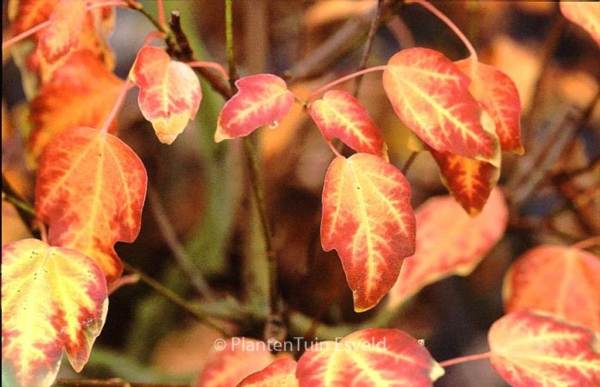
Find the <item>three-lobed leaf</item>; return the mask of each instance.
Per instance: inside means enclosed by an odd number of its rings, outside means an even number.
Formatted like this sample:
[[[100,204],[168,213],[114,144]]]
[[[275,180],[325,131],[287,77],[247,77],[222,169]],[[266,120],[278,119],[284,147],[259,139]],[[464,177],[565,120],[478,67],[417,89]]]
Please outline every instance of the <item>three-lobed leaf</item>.
[[[466,157],[494,163],[497,159],[498,148],[496,135],[486,130],[481,122],[482,111],[478,103],[469,92],[470,80],[455,64],[438,51],[422,48],[411,48],[400,51],[391,58],[383,74],[383,83],[384,89],[396,113],[402,121],[426,143],[432,148],[441,152],[447,152]]]
[[[142,113],[147,120],[151,122],[159,141],[166,144],[171,144],[186,127],[189,121],[194,119],[198,110],[202,97],[200,82],[192,69],[187,64],[172,60],[163,48],[145,46],[139,51],[129,77],[140,89],[138,101]]]
[[[600,386],[600,337],[598,333],[588,329],[562,322],[550,316],[536,314],[526,311],[522,311],[508,314],[495,322],[490,329],[488,337],[491,354],[490,360],[495,370],[512,386],[521,387],[536,386],[561,387]]]
[[[2,340],[3,376],[21,386],[50,386],[57,375],[64,349],[73,368],[79,372],[88,360],[93,343],[103,327],[108,307],[107,285],[101,270],[94,262],[80,252],[60,247],[52,247],[37,239],[25,239],[2,246]]]
[[[327,141],[337,138],[357,152],[361,152],[373,154],[387,159],[387,153],[386,146],[380,131],[372,120],[367,111],[358,100],[349,93],[342,90],[333,90],[327,92],[322,98],[313,102],[307,110],[317,125],[319,129]]]
[[[593,330],[600,331],[600,268],[600,258],[586,251],[572,247],[552,245],[543,245],[530,250],[516,260],[511,266],[505,277],[503,293],[506,311],[511,312],[532,309],[548,312],[566,321],[583,325]]]
[[[306,351],[298,361],[296,375],[301,386],[340,386],[345,385],[390,386],[408,385],[413,386],[432,386],[434,381],[445,373],[440,366],[431,356],[427,350],[409,335],[401,331],[393,329],[366,329],[349,334],[340,341],[327,341],[314,344]]]
[[[224,105],[219,115],[217,128],[214,137],[216,142],[246,136],[262,126],[276,127],[282,121],[293,105],[295,95],[288,89],[284,80],[272,74],[258,74],[241,78],[235,82],[238,92],[229,100]]]
[[[454,274],[463,275],[470,274],[496,242],[500,240],[506,228],[508,219],[508,209],[503,195],[497,187],[492,192],[488,201],[480,215],[474,218],[467,215],[456,201],[450,196],[431,198],[417,209],[415,214],[417,229],[415,254],[404,260],[398,279],[389,293],[387,308],[395,309],[425,286]]]
[[[136,154],[124,143],[113,135],[89,128],[80,127],[64,132],[48,146],[42,156],[37,176],[35,196],[35,207],[37,216],[49,226],[48,241],[50,245],[66,247],[79,251],[91,258],[102,268],[109,284],[113,282],[122,274],[122,264],[113,247],[117,241],[134,242],[140,230],[142,208],[146,194],[147,174],[143,164]]]
[[[336,249],[340,257],[349,286],[353,293],[355,311],[364,311],[373,307],[384,297],[395,282],[404,258],[414,253],[415,239],[415,220],[410,201],[411,191],[409,183],[399,170],[378,156],[364,153],[357,153],[347,159],[339,155],[332,163],[327,172],[323,193],[323,210],[321,226],[322,247],[327,251]]]

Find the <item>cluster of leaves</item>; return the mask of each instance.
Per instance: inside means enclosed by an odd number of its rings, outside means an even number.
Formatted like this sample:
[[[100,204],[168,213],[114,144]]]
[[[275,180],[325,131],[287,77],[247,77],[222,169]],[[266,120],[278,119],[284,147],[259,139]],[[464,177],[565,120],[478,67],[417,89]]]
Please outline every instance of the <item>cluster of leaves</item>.
[[[112,75],[113,56],[106,42],[113,20],[115,2],[72,0],[24,1],[14,2],[12,34],[28,36],[28,42],[13,50],[27,80],[33,129],[29,139],[30,155],[36,164],[35,213],[43,238],[21,240],[2,247],[3,381],[18,385],[49,385],[55,379],[64,349],[74,370],[81,371],[106,318],[108,291],[121,277],[123,266],[113,247],[117,241],[133,242],[138,234],[148,178],[143,164],[131,148],[116,137],[115,119],[125,94],[135,83],[139,88],[139,107],[162,143],[171,144],[197,114],[203,96],[193,64],[174,60],[163,48],[147,46],[150,40],[165,34],[152,35],[138,53],[127,82]],[[324,251],[337,250],[358,312],[380,307],[395,310],[426,285],[454,274],[468,275],[505,232],[508,214],[503,194],[496,186],[500,175],[501,151],[521,154],[519,94],[509,76],[479,61],[473,49],[469,58],[454,63],[440,52],[425,48],[409,48],[392,55],[387,64],[367,71],[383,71],[382,86],[398,118],[417,136],[439,165],[442,179],[452,196],[431,199],[414,212],[410,204],[411,188],[403,173],[388,161],[387,144],[364,106],[349,92],[323,87],[304,101],[289,89],[284,79],[272,74],[251,75],[235,80],[235,90],[220,112],[214,138],[216,142],[248,136],[261,126],[277,127],[297,101],[303,105],[335,155],[323,182],[321,240]],[[592,385],[600,383],[600,308],[588,302],[599,299],[600,264],[596,257],[579,248],[547,245],[532,250],[514,262],[505,280],[506,314],[489,331],[490,352],[484,355],[505,380],[514,385]],[[445,372],[418,341],[400,330],[367,328],[350,334],[340,341],[315,343],[296,361],[288,357],[279,359],[250,339],[245,343],[254,347],[235,346],[233,338],[199,376],[198,384],[234,385],[246,376],[241,385],[333,385],[364,377],[372,384],[430,385]],[[563,14],[586,28],[595,21],[581,9],[584,4],[562,3]],[[332,142],[337,139],[357,153],[344,158]],[[139,3],[117,2],[121,6],[140,10]],[[549,277],[558,285],[545,290]],[[422,4],[439,15],[429,4]]]

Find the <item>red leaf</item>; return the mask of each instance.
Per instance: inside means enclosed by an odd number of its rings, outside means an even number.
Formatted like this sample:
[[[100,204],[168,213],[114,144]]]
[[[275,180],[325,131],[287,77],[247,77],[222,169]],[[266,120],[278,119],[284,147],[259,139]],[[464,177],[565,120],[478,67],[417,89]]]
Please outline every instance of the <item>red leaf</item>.
[[[433,198],[421,205],[415,214],[417,227],[416,244],[415,254],[404,261],[397,281],[389,294],[387,307],[394,309],[425,286],[454,274],[463,275],[468,275],[486,255],[491,248],[503,235],[507,224],[508,210],[503,195],[499,189],[495,189],[480,215],[474,218],[468,216],[454,199],[449,196]]]
[[[284,80],[274,75],[268,74],[259,74],[245,77],[236,81],[236,85],[239,91],[224,106],[219,115],[217,129],[215,133],[215,141],[219,143],[223,140],[247,136],[255,130],[262,126],[276,127],[281,122],[293,105],[295,95],[288,89]]]
[[[16,385],[27,386],[50,386],[57,375],[64,348],[73,368],[79,372],[88,360],[92,346],[104,323],[108,305],[107,287],[102,271],[94,262],[79,252],[59,247],[51,247],[37,239],[25,239],[3,246],[2,252],[2,381],[6,383],[5,376]]]
[[[118,138],[94,129],[81,127],[65,132],[49,145],[42,156],[37,176],[35,199],[36,213],[42,221],[50,225],[48,240],[51,245],[71,248],[81,252],[93,259],[101,267],[110,284],[121,275],[122,265],[112,246],[118,241],[133,242],[139,233],[142,208],[146,193],[147,179],[145,168],[135,153]]]
[[[600,261],[597,256],[580,249],[562,246],[547,245],[538,247],[529,251],[515,261],[505,278],[504,288],[505,307],[508,313],[530,309],[542,310],[570,322],[580,324],[600,332],[600,265]]]
[[[494,368],[507,382],[516,387],[545,386],[565,387],[594,386],[600,385],[600,338],[597,332],[560,322],[552,317],[538,315],[528,312],[519,312],[506,315],[493,324],[488,334],[491,356],[490,360]]]
[[[61,0],[56,4],[50,17],[51,24],[41,33],[38,45],[38,50],[42,57],[49,63],[53,63],[70,52],[73,49],[77,47],[83,26],[86,19],[86,5],[84,1],[80,0]]]
[[[474,62],[470,59],[454,62],[466,75],[470,77],[472,82],[470,89],[472,94],[494,121],[495,131],[499,139],[502,150],[516,153],[517,154],[523,154],[524,150],[521,142],[520,133],[521,104],[517,88],[512,80],[506,75],[492,66],[477,62]]]
[[[367,310],[375,306],[393,285],[397,277],[404,257],[412,255],[414,251],[415,221],[410,202],[411,189],[408,182],[399,170],[379,157],[364,153],[357,153],[347,159],[339,155],[331,164],[326,175],[323,193],[323,210],[321,230],[321,241],[326,252],[336,248],[341,260],[349,286],[354,295],[354,308],[358,312]]]
[[[302,356],[298,361],[296,375],[301,386],[343,386],[347,385],[362,386],[432,386],[434,381],[445,373],[439,365],[431,356],[428,351],[413,338],[404,332],[393,329],[365,329],[351,334],[338,342],[329,341],[313,344]]]
[[[276,360],[264,369],[245,378],[238,386],[242,386],[246,387],[250,386],[263,387],[275,386],[294,387],[299,385],[295,375],[297,363],[291,358],[285,358]]]
[[[563,15],[572,22],[578,25],[588,32],[600,47],[600,4],[593,2],[578,2],[564,1],[564,0],[560,2],[560,9]]]
[[[471,216],[475,216],[479,214],[487,201],[492,190],[496,185],[500,176],[500,168],[486,162],[474,160],[459,156],[446,152],[438,152],[431,149],[431,153],[439,167],[442,177],[442,181],[454,198],[464,209]]]
[[[380,131],[370,117],[366,109],[361,105],[359,101],[346,91],[338,90],[334,90],[326,92],[322,99],[314,101],[310,106],[308,111],[327,141],[331,141],[334,137],[339,139],[351,148],[358,152],[370,153],[387,159],[387,153],[386,146]]]
[[[411,48],[400,51],[391,58],[383,75],[383,87],[396,113],[402,121],[426,143],[434,149],[484,161],[495,162],[498,150],[496,144],[497,140],[495,135],[486,131],[480,122],[482,112],[478,103],[468,91],[470,80],[455,64],[438,51],[422,48]]]
[[[248,376],[263,369],[273,362],[273,355],[270,353],[268,343],[248,338],[236,338],[238,337],[216,343],[224,344],[213,352],[211,358],[200,374],[196,385],[199,387],[228,387],[235,386]]]
[[[94,56],[91,52],[79,50],[70,55],[63,65],[55,70],[49,82],[43,85],[39,93],[33,100],[31,104],[31,116],[33,128],[28,145],[35,159],[38,159],[45,147],[55,138],[65,130],[80,126],[99,128],[105,123],[123,87],[123,82],[109,71],[104,64]],[[115,119],[111,125],[110,131],[115,132],[117,128]],[[89,81],[94,78],[94,82]]]
[[[181,62],[171,60],[165,50],[157,47],[146,46],[139,51],[131,72],[130,77],[134,83],[140,87],[138,102],[144,117],[151,122],[158,138],[162,143],[171,144],[186,127],[189,120],[194,120],[202,98],[202,92],[198,78],[192,69],[187,65]]]

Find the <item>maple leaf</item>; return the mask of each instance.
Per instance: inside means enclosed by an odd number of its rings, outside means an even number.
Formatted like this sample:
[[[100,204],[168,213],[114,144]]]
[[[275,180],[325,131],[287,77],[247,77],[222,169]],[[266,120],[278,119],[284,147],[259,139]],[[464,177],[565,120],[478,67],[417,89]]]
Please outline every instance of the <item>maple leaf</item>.
[[[545,245],[528,251],[514,262],[505,277],[504,288],[505,307],[507,312],[513,312],[530,309],[545,311],[567,321],[583,325],[600,332],[600,303],[596,302],[600,299],[600,260],[592,254],[577,248],[563,246]]]
[[[250,375],[242,380],[238,386],[243,387],[248,387],[252,386],[259,387],[275,387],[280,386],[291,387],[295,387],[299,385],[295,375],[297,362],[294,359],[287,357],[276,360],[264,369],[260,371]]]
[[[33,125],[33,130],[28,141],[28,147],[33,157],[37,160],[47,145],[55,138],[65,130],[80,126],[100,128],[106,121],[123,87],[123,81],[111,73],[102,62],[95,57],[92,53],[84,50],[79,50],[70,55],[64,64],[54,72],[50,81],[42,87],[39,93],[33,100],[31,104],[31,117]],[[116,120],[111,123],[109,130],[116,133]],[[94,78],[94,82],[89,81]]]
[[[36,213],[41,220],[49,225],[48,241],[51,245],[66,247],[82,252],[92,259],[102,268],[109,284],[113,282],[122,274],[122,263],[112,248],[117,241],[133,242],[139,233],[142,208],[146,194],[147,174],[142,162],[130,148],[115,136],[94,129],[81,127],[64,132],[48,146],[42,156],[37,176],[35,196],[35,205]]]
[[[210,356],[209,361],[199,375],[196,385],[204,387],[228,387],[238,385],[245,377],[261,370],[273,362],[274,358],[270,351],[267,343],[253,339],[242,337],[244,338],[232,338],[221,342],[222,346],[215,349]]]
[[[481,122],[482,109],[469,91],[470,80],[455,64],[438,51],[422,48],[411,48],[400,51],[391,58],[383,74],[383,83],[384,89],[396,113],[404,124],[419,136],[424,142],[437,151],[445,151],[462,156],[492,163],[496,162],[498,153],[497,136],[485,130]]]
[[[430,151],[440,169],[443,183],[455,199],[465,210],[471,216],[475,216],[480,213],[487,201],[500,176],[500,168],[495,166],[490,163],[471,159],[445,152]]]
[[[417,229],[415,254],[404,261],[397,280],[390,292],[387,303],[388,308],[395,309],[410,297],[427,285],[454,274],[466,276],[471,273],[495,243],[500,240],[506,228],[508,217],[508,209],[503,195],[497,187],[492,191],[488,202],[479,216],[474,218],[467,215],[456,201],[450,196],[432,198],[420,206],[415,213]]]
[[[235,82],[238,92],[229,100],[224,105],[219,115],[217,129],[214,136],[216,142],[246,136],[262,126],[276,127],[283,119],[292,107],[294,100],[294,94],[288,89],[284,80],[272,74],[260,74],[244,77]]]
[[[521,105],[518,91],[513,81],[506,75],[494,67],[473,60],[469,58],[454,63],[472,80],[469,90],[475,98],[490,116],[494,124],[494,131],[498,136],[502,150],[520,154],[524,154],[524,149],[521,143],[520,134]]]
[[[49,63],[53,63],[62,57],[66,55],[73,49],[77,47],[79,41],[79,37],[85,21],[86,11],[86,5],[84,1],[80,0],[61,0],[56,4],[50,17],[50,26],[44,29],[40,36],[37,49],[41,56]]]
[[[20,386],[50,386],[57,375],[64,349],[73,368],[79,372],[87,362],[93,343],[103,327],[108,307],[107,287],[102,271],[93,261],[81,253],[61,247],[51,247],[38,239],[25,239],[2,246],[2,361],[3,384],[6,376]]]
[[[582,2],[560,1],[560,11],[570,21],[578,25],[590,34],[600,47],[600,4],[592,2]]]
[[[512,386],[523,387],[542,385],[552,387],[600,386],[600,337],[598,333],[585,328],[564,323],[550,316],[540,315],[525,311],[507,314],[493,324],[488,334],[488,338],[491,351],[490,361],[495,370]]]
[[[364,153],[357,153],[347,159],[341,156],[333,160],[327,172],[323,193],[323,210],[321,228],[322,245],[325,251],[336,249],[340,257],[347,280],[354,297],[354,308],[358,312],[367,310],[375,306],[393,285],[397,277],[404,257],[412,255],[414,251],[415,221],[410,202],[411,191],[409,183],[399,170],[379,157]]]
[[[138,101],[142,113],[147,120],[151,122],[158,138],[162,143],[171,144],[186,127],[189,120],[194,120],[202,98],[202,93],[200,83],[195,73],[187,64],[171,60],[165,50],[157,47],[146,46],[139,51],[129,77],[140,89]]]
[[[360,385],[379,386],[393,385],[432,386],[434,381],[445,373],[440,366],[431,356],[427,350],[409,335],[401,331],[393,329],[365,329],[350,334],[338,342],[328,341],[313,344],[298,360],[296,375],[300,385],[313,386],[359,385],[351,382],[361,380]]]
[[[360,102],[349,93],[341,90],[334,90],[326,92],[322,99],[312,102],[308,111],[327,141],[331,141],[334,137],[339,139],[344,143],[355,151],[373,154],[387,159],[387,148],[380,131],[370,117],[367,111],[360,103]]]

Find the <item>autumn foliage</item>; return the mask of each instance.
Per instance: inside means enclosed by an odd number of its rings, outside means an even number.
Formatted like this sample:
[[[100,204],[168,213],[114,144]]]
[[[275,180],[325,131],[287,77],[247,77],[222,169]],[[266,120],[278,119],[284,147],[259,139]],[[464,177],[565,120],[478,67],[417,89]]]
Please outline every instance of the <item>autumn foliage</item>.
[[[316,87],[288,73],[249,73],[236,67],[231,1],[225,1],[227,71],[219,63],[193,57],[193,28],[181,24],[178,12],[166,21],[163,1],[158,1],[156,13],[145,1],[20,0],[10,1],[10,27],[2,49],[19,67],[27,100],[27,130],[4,128],[15,114],[3,104],[3,149],[17,146],[22,169],[3,161],[3,200],[14,204],[30,235],[2,242],[2,382],[12,386],[51,386],[59,375],[63,352],[76,373],[82,371],[107,320],[109,295],[142,281],[201,321],[217,337],[201,368],[191,379],[196,386],[288,386],[397,385],[430,386],[445,375],[448,366],[484,358],[504,381],[515,386],[600,386],[600,261],[592,248],[598,244],[595,219],[582,209],[594,201],[577,200],[559,172],[551,177],[581,220],[584,230],[568,244],[564,240],[537,242],[504,263],[502,294],[505,313],[489,326],[487,352],[450,360],[435,359],[426,341],[410,331],[410,319],[402,320],[425,288],[451,276],[470,276],[510,230],[522,233],[521,202],[545,181],[536,171],[510,179],[502,171],[518,163],[533,143],[529,166],[556,156],[551,144],[570,141],[551,133],[545,147],[526,137],[521,90],[511,77],[481,57],[452,21],[426,1],[374,1],[363,17],[373,21],[366,47],[371,49],[377,26],[400,20],[400,9],[418,7],[447,25],[470,53],[459,60],[437,48],[404,46],[373,67],[367,67],[368,48],[360,70]],[[191,262],[157,201],[144,142],[177,146],[191,122],[203,131],[206,187],[220,181],[233,181],[223,193],[211,192],[213,203],[202,208],[210,219],[199,248],[200,261]],[[317,191],[320,200],[307,244],[320,246],[308,261],[282,259],[296,235],[306,231],[274,213],[268,199],[286,178],[261,175],[261,168],[286,161],[266,152],[268,142],[282,144],[292,123],[307,121],[329,155],[314,157],[322,162]],[[176,293],[127,263],[115,247],[120,242],[133,243],[144,230],[142,218],[147,200],[160,231],[185,275],[200,296],[188,302]],[[117,7],[150,20],[155,28],[137,48],[125,80],[114,74],[115,56],[108,44]],[[336,256],[340,277],[325,271],[330,290],[308,317],[286,296],[283,276],[332,266],[325,253]],[[227,245],[239,242],[243,247],[222,249],[251,263],[240,276],[251,285],[235,288],[238,273],[230,268],[231,281],[205,281],[201,267],[221,236]],[[558,17],[579,26],[598,43],[600,10],[597,3],[560,2]],[[347,81],[365,76],[373,77],[397,132],[403,132],[402,146],[382,125],[371,104]],[[448,195],[425,195],[410,167],[418,153],[436,167]],[[120,128],[128,94],[137,92],[136,112],[155,129],[141,133],[139,143]],[[331,305],[344,306],[342,294],[350,295],[350,319],[328,327],[336,313],[327,311]],[[584,127],[594,110],[594,100],[589,107],[564,124]],[[248,163],[247,179],[242,179],[236,165]],[[400,152],[411,155],[402,168],[397,158]],[[299,204],[298,219],[312,211]],[[291,145],[287,157],[294,160],[298,146]],[[581,175],[593,170],[594,162],[587,163]],[[19,187],[34,187],[21,193]],[[287,207],[297,206],[288,198]]]

